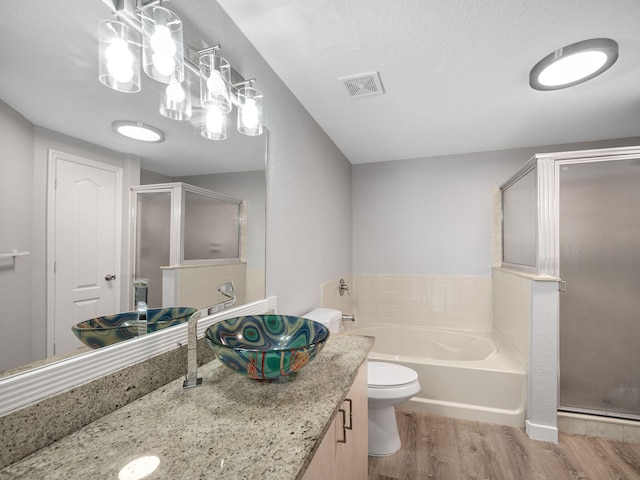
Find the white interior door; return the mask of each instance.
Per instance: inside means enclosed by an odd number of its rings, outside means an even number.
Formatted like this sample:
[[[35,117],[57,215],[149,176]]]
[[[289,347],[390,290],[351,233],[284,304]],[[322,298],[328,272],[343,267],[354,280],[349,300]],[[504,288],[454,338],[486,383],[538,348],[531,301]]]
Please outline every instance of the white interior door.
[[[123,281],[120,272],[121,198],[121,168],[58,152],[52,152],[50,156],[50,187],[53,191],[49,198],[53,204],[50,210],[49,253],[53,260],[49,301],[53,303],[49,308],[49,354],[62,354],[83,346],[70,330],[72,325],[90,318],[115,313],[119,310],[119,282]]]

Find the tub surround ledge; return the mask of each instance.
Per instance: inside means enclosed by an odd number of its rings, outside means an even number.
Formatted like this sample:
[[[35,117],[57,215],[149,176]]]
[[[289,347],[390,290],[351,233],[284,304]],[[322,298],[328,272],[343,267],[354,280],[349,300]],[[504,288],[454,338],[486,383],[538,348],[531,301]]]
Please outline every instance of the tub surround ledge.
[[[160,479],[190,478],[245,479],[292,479],[301,478],[356,376],[359,366],[365,361],[373,343],[372,337],[337,335],[331,338],[320,355],[291,379],[282,383],[257,382],[233,373],[215,360],[198,369],[203,381],[202,387],[182,390],[182,378],[172,382],[98,420],[0,471],[0,480],[23,478],[50,480],[76,478],[116,478],[123,467],[140,457],[155,456],[161,463],[149,478]]]
[[[497,267],[493,267],[493,270],[513,275],[531,280],[543,282],[557,282],[561,280],[559,277],[548,275],[541,275],[513,268],[502,266]]]

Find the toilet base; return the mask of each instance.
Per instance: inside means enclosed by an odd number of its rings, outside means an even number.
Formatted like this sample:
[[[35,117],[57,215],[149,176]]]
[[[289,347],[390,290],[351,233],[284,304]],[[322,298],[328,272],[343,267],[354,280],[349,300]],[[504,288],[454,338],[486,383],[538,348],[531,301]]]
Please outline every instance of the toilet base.
[[[368,456],[386,456],[394,454],[400,449],[401,445],[394,408],[393,406],[389,406],[381,408],[372,408],[369,404],[368,421]]]

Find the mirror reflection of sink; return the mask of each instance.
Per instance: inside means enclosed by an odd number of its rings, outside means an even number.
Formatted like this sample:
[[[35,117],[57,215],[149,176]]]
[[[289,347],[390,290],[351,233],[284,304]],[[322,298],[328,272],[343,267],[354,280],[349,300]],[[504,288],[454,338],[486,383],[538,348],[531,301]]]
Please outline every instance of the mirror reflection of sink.
[[[138,336],[137,311],[132,311],[88,319],[70,327],[76,337],[86,345],[94,349],[124,341]],[[147,309],[147,333],[155,332],[169,327],[187,322],[189,318],[198,309],[187,307],[174,307],[170,308]]]
[[[210,326],[205,332],[206,343],[213,350],[224,365],[234,371],[250,378],[260,380],[270,380],[288,376],[298,371],[314,359],[323,348],[329,336],[329,331],[324,325],[305,318],[280,315],[255,315],[228,319]]]

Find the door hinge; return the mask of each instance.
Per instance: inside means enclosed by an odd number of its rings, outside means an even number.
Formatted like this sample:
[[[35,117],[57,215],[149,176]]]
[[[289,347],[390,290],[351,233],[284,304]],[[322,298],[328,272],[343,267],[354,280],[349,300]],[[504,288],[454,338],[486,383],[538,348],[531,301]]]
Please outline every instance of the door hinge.
[[[566,281],[558,281],[558,291],[561,292],[566,292]]]

